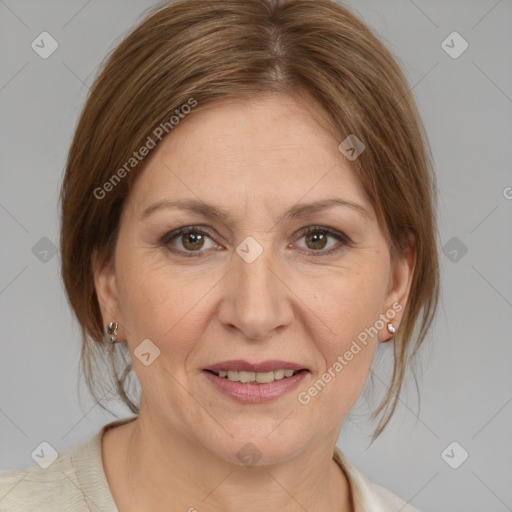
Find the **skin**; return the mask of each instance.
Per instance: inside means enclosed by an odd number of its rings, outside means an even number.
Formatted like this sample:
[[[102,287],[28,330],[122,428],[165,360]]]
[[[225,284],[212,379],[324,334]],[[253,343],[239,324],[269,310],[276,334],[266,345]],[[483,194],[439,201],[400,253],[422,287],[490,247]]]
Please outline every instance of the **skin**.
[[[114,319],[119,323],[118,338],[127,342],[142,391],[140,416],[133,422],[107,430],[102,441],[105,473],[120,512],[143,510],[199,510],[353,511],[348,479],[332,457],[341,424],[362,391],[379,341],[391,339],[385,326],[306,406],[298,401],[298,393],[305,391],[346,352],[359,333],[370,327],[397,302],[405,308],[414,268],[414,248],[392,263],[387,241],[347,159],[337,150],[340,143],[300,97],[269,95],[241,101],[217,102],[190,115],[154,149],[123,208],[114,261],[102,266],[95,257],[95,284],[105,326]],[[299,363],[310,371],[298,389],[267,403],[241,404],[218,392],[204,376],[204,367],[228,359],[244,359],[255,362],[277,359]],[[222,221],[176,208],[159,209],[141,220],[142,211],[159,200],[198,199],[228,211],[232,218]],[[366,215],[348,206],[335,206],[296,219],[279,218],[293,206],[335,197],[351,201],[366,209]],[[330,235],[325,245],[302,232],[309,226],[325,226],[345,234],[352,242],[346,246]],[[184,235],[165,245],[160,239],[176,228],[197,225],[205,231],[204,245]],[[261,245],[263,253],[250,265],[236,253],[236,247],[249,235]],[[160,356],[146,367],[132,354],[143,339],[149,339],[160,349]],[[243,466],[236,453],[249,441],[261,452],[261,458],[254,467]],[[170,252],[169,247],[180,253],[203,252],[202,256],[189,258]],[[403,309],[391,321],[399,327]],[[340,249],[325,255],[332,246]]]

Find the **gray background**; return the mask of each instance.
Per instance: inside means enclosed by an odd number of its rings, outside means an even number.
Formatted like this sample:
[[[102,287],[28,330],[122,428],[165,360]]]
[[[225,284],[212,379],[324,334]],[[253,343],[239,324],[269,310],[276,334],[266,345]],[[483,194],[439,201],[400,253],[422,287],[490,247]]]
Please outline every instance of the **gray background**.
[[[512,511],[512,257],[512,1],[352,0],[344,3],[370,25],[398,58],[415,92],[430,139],[439,183],[440,242],[442,273],[442,300],[437,318],[417,366],[421,404],[413,380],[408,383],[394,419],[383,435],[370,446],[369,436],[376,424],[369,421],[368,412],[382,394],[389,371],[389,352],[380,347],[373,371],[375,390],[374,398],[364,393],[344,424],[338,444],[353,463],[373,481],[389,488],[422,511]],[[92,437],[103,424],[116,418],[107,414],[84,393],[78,394],[79,331],[70,313],[59,277],[59,257],[51,252],[51,243],[58,245],[58,191],[72,134],[87,92],[101,60],[153,3],[149,0],[31,1],[0,0],[0,158],[1,168],[0,211],[1,246],[0,277],[1,352],[0,363],[0,471],[35,464],[29,455],[43,439],[60,451]],[[42,31],[50,32],[60,46],[48,59],[42,59],[31,47],[31,43]],[[452,59],[440,45],[452,31],[458,31],[470,45],[458,59]],[[441,455],[454,440],[458,445],[444,457],[455,466],[466,450],[470,457],[454,470]],[[122,406],[115,407],[121,417],[132,414]]]

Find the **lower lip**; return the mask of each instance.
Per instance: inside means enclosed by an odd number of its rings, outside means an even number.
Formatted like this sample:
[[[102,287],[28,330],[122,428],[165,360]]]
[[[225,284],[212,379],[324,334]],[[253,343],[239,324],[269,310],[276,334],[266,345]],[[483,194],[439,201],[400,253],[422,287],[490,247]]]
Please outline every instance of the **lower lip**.
[[[304,370],[290,377],[285,378],[269,383],[260,384],[256,383],[249,383],[233,382],[226,378],[218,376],[208,371],[203,371],[208,380],[221,392],[237,401],[245,403],[256,403],[274,400],[295,389],[306,376],[309,372]]]

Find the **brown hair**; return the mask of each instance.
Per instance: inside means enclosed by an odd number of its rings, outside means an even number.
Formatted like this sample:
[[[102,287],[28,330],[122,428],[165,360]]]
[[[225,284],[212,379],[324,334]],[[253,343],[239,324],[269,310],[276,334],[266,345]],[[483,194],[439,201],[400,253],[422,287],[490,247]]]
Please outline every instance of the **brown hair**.
[[[384,412],[373,437],[379,436],[395,410],[405,374],[429,328],[437,306],[439,282],[435,204],[436,188],[427,138],[408,84],[393,56],[360,20],[343,7],[331,0],[183,0],[158,6],[113,50],[92,86],[71,145],[61,192],[61,239],[62,275],[67,294],[82,329],[82,366],[90,392],[99,401],[106,391],[103,372],[95,372],[96,365],[111,361],[108,372],[117,393],[133,413],[139,411],[136,401],[129,396],[129,378],[134,376],[125,348],[106,349],[103,340],[104,328],[93,281],[92,252],[96,248],[105,262],[113,257],[122,206],[143,166],[125,174],[100,200],[95,193],[146,142],[159,124],[168,121],[174,112],[193,98],[202,109],[213,101],[261,93],[300,93],[312,99],[340,142],[354,133],[367,148],[351,165],[374,207],[380,224],[388,238],[393,258],[406,249],[410,233],[416,240],[416,263],[409,297],[400,327],[394,338],[394,365],[389,390],[372,417]],[[419,318],[418,333],[413,332]]]

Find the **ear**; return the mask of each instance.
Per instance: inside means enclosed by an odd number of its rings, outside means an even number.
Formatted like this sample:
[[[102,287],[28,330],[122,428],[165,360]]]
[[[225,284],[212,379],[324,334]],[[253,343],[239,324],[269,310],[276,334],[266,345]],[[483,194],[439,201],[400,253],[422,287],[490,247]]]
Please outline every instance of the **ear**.
[[[379,334],[379,341],[389,341],[392,336],[387,329],[387,323],[390,322],[397,330],[401,322],[409,296],[416,263],[417,252],[416,243],[414,235],[410,232],[408,243],[406,247],[402,253],[396,256],[392,263],[387,293],[384,304],[385,310],[383,313],[388,319],[384,327]],[[390,315],[390,312],[394,313],[394,316]]]
[[[126,339],[126,333],[122,317],[118,294],[115,270],[113,262],[106,261],[98,252],[95,248],[92,253],[92,263],[96,293],[101,313],[104,332],[106,331],[106,326],[111,322],[117,322],[118,326],[117,337],[118,341],[122,341]]]

